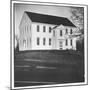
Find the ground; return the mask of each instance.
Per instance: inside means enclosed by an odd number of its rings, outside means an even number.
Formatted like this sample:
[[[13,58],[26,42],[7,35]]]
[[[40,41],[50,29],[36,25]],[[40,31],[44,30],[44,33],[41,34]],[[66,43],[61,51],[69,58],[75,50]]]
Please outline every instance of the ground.
[[[84,82],[84,54],[82,52],[69,50],[64,51],[62,50],[63,51],[51,50],[52,51],[44,50],[43,51],[37,50],[39,51],[24,51],[18,52],[16,53],[15,51],[14,63],[15,63],[14,67],[15,71],[15,85],[16,87],[21,86],[27,86],[38,85],[53,84],[70,83],[80,82]]]

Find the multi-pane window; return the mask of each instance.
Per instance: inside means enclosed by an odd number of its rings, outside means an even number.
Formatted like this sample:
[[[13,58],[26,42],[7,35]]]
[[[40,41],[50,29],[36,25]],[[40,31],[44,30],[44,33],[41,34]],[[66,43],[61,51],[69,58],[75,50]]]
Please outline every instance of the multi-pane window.
[[[49,38],[49,45],[51,45],[51,38]]]
[[[71,28],[70,33],[71,35],[73,33]]]
[[[39,32],[39,25],[37,25],[37,32]]]
[[[66,27],[66,34],[68,34],[68,29]]]
[[[51,27],[49,27],[49,33],[51,33]]]
[[[40,43],[40,38],[38,36],[37,41],[37,45],[41,44]]]
[[[60,36],[62,36],[62,30],[60,30]]]
[[[68,44],[68,40],[66,38],[66,47]]]
[[[47,31],[46,30],[46,27],[44,25],[43,27],[43,32]]]
[[[72,45],[72,38],[70,41],[71,47]]]
[[[45,45],[46,40],[47,39],[43,38],[43,45]]]

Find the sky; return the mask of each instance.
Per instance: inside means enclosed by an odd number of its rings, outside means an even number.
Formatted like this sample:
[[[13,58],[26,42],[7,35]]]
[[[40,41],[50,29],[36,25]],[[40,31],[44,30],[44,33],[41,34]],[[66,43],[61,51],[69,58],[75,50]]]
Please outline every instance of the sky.
[[[33,4],[26,4],[18,3],[14,3],[14,7],[15,19],[15,35],[18,35],[19,37],[19,25],[24,12],[24,11],[28,11],[38,13],[52,15],[57,16],[70,18],[71,14],[70,12],[70,8],[66,6],[54,6],[48,5],[50,6],[46,5],[39,5],[35,4],[37,5]]]

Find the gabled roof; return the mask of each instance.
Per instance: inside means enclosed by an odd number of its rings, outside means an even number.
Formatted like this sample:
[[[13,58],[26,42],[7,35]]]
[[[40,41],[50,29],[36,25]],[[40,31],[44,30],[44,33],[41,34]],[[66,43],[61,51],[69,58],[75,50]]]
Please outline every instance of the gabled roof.
[[[48,15],[36,13],[25,11],[25,12],[29,17],[32,21],[32,22],[36,22],[50,24],[57,25],[61,25],[61,24],[65,26],[69,26],[76,27],[70,20],[64,17],[60,17],[56,16]]]

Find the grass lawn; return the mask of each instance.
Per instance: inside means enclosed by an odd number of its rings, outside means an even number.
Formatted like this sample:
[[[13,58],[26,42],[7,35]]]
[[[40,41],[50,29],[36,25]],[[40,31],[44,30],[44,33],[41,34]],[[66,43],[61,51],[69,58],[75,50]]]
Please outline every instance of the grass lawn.
[[[47,50],[41,51],[37,50],[39,51],[23,51],[16,53],[15,54],[14,60],[15,66],[14,64],[15,68],[15,86],[21,86],[40,85],[45,84],[66,83],[80,82],[84,82],[84,55],[82,53],[75,51],[61,51],[53,50],[49,51]]]

